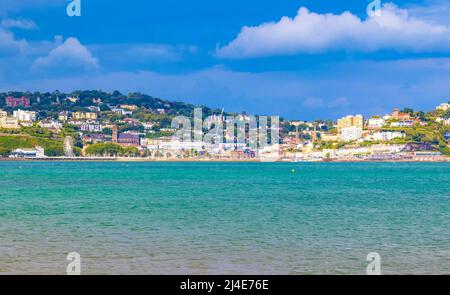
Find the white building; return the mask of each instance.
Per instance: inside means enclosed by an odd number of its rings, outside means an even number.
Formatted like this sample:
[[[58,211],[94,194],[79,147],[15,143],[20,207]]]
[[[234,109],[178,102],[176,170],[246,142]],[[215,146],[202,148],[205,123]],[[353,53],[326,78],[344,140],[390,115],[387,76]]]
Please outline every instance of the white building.
[[[89,106],[88,109],[92,112],[98,112],[102,111],[100,109],[100,107],[96,106]]]
[[[12,151],[10,155],[10,158],[44,158],[45,156],[44,149],[38,146],[37,145],[34,149],[30,148],[19,148]]]
[[[391,123],[391,127],[410,127],[414,126],[414,121],[408,120],[404,120],[406,121],[399,121],[393,122]]]
[[[111,111],[118,114],[125,116],[126,115],[131,115],[134,113],[131,111],[120,108],[112,108]]]
[[[305,121],[291,121],[288,123],[292,126],[298,127],[302,125],[306,125],[307,122]]]
[[[390,141],[396,138],[404,138],[405,136],[406,135],[402,132],[394,131],[385,131],[381,132],[377,132],[369,136],[369,138],[375,141]]]
[[[362,136],[362,128],[354,126],[350,127],[346,127],[341,129],[341,140],[344,141],[351,141],[360,139]]]
[[[36,112],[28,111],[24,111],[19,109],[19,110],[13,112],[13,117],[18,119],[20,123],[21,122],[32,122],[36,121]]]
[[[440,117],[438,117],[435,121],[438,123],[440,123],[444,125],[450,125],[450,118],[445,119]]]
[[[80,129],[81,131],[92,132],[103,132],[102,125],[98,123],[84,123],[80,125]]]
[[[143,122],[142,124],[145,130],[149,130],[153,128],[153,127],[157,125],[157,123],[153,122]]]
[[[444,103],[440,104],[440,105],[436,107],[436,110],[441,110],[446,111],[450,109],[450,104],[448,103]]]
[[[382,128],[385,123],[385,120],[381,118],[370,118],[368,121],[368,128],[371,129],[378,129]]]
[[[148,151],[149,150],[154,151],[158,150],[164,152],[176,152],[174,153],[184,150],[195,150],[199,151],[203,150],[203,143],[201,142],[189,142],[191,141],[184,142],[177,140],[169,140],[165,138],[161,140],[147,140],[146,142]]]
[[[42,121],[37,124],[42,128],[55,129],[61,129],[62,127],[62,123],[58,121],[52,120],[50,121]]]

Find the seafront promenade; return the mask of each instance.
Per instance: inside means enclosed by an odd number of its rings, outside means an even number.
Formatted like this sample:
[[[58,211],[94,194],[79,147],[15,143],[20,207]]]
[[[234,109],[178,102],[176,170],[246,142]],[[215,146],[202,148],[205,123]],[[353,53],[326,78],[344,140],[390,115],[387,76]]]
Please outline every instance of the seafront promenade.
[[[50,162],[54,161],[55,162],[194,162],[215,162],[219,163],[221,162],[225,163],[229,162],[256,163],[278,162],[279,163],[301,162],[308,163],[352,163],[396,163],[394,162],[403,163],[429,163],[450,162],[450,157],[446,157],[439,160],[415,160],[411,159],[383,160],[352,159],[338,159],[330,161],[328,160],[304,160],[294,161],[291,159],[280,159],[273,161],[266,161],[262,159],[252,158],[243,159],[235,158],[227,159],[189,158],[148,158],[126,157],[48,157],[44,158],[0,158],[0,161],[7,162],[37,162],[41,161]]]

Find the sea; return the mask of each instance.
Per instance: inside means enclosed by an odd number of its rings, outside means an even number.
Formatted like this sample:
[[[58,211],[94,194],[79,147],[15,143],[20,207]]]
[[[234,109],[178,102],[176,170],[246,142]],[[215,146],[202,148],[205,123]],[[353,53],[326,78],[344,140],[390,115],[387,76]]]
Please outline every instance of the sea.
[[[381,274],[450,274],[450,163],[284,163],[98,162],[31,162],[0,162],[0,274],[66,274],[70,261],[67,255],[76,251],[80,256],[80,270],[82,274],[180,274],[185,275],[208,274],[367,274],[368,253],[377,253]]]

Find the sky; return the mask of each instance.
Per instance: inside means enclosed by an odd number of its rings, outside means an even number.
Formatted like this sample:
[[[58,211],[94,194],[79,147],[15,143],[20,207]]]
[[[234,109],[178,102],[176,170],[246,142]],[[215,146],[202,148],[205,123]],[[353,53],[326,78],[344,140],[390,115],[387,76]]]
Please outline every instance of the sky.
[[[376,115],[391,112],[394,107],[431,110],[439,103],[450,101],[450,1],[439,0],[381,1],[381,8],[376,15],[368,15],[367,7],[373,0],[239,0],[193,0],[189,1],[169,0],[129,0],[125,1],[81,0],[81,16],[69,17],[66,11],[69,0],[0,0],[0,91],[66,91],[96,89],[107,91],[140,92],[157,97],[219,108],[232,112],[246,111],[253,114],[276,115],[291,119],[333,119],[350,114]]]

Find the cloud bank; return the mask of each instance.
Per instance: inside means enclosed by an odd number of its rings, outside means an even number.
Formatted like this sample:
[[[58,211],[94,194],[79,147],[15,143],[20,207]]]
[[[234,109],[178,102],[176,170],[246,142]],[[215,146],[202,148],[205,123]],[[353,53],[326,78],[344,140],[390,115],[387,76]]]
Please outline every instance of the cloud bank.
[[[167,74],[150,71],[119,71],[115,72],[93,71],[81,75],[70,77],[55,76],[46,78],[40,76],[18,83],[2,83],[0,78],[0,89],[6,90],[55,91],[55,84],[60,91],[71,91],[79,89],[100,89],[109,91],[118,90],[124,93],[139,91],[159,97],[215,107],[237,112],[245,110],[251,113],[277,115],[300,119],[337,118],[352,113],[360,113],[366,116],[390,112],[395,107],[409,107],[431,110],[438,104],[449,100],[448,89],[450,82],[450,58],[440,58],[438,59],[412,59],[397,61],[356,61],[330,64],[328,73],[313,73],[309,71],[296,73],[284,72],[262,72],[258,73],[235,71],[220,67],[180,74]]]
[[[66,41],[52,50],[46,57],[42,57],[38,58],[35,62],[35,67],[59,67],[82,68],[99,68],[98,60],[94,57],[92,55],[88,49],[80,43],[78,39],[72,37],[65,40]]]
[[[277,22],[266,23],[253,27],[243,27],[237,37],[227,45],[216,50],[216,56],[220,58],[249,58],[282,55],[290,55],[302,53],[321,53],[336,50],[340,50],[360,52],[375,52],[381,50],[393,50],[401,52],[427,53],[434,52],[450,52],[450,27],[409,15],[407,10],[399,8],[393,4],[387,3],[381,10],[381,16],[368,17],[364,20],[349,12],[345,12],[341,14],[319,14],[311,12],[305,7],[300,8],[295,18],[283,17]]]
[[[30,30],[35,29],[38,27],[37,26],[33,21],[24,19],[5,19],[1,21],[1,26],[8,29],[15,28],[23,29],[26,30]]]
[[[28,48],[28,42],[25,40],[19,40],[15,38],[14,34],[13,34],[9,31],[0,27],[0,53],[4,54],[8,53],[15,54],[22,52]]]

